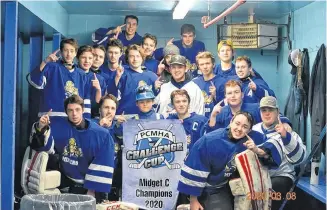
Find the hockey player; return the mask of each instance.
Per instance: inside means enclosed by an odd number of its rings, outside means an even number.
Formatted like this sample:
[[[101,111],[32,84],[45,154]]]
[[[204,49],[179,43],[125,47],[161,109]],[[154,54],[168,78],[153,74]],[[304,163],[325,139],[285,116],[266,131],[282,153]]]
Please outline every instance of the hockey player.
[[[179,55],[175,55],[171,57],[170,67],[170,71],[172,75],[171,81],[162,85],[159,94],[156,98],[156,103],[159,107],[158,113],[162,114],[165,117],[172,113],[176,113],[171,103],[170,95],[174,90],[183,89],[187,91],[190,96],[191,101],[190,106],[190,113],[194,112],[200,115],[204,115],[204,98],[201,89],[191,80],[186,72],[186,57]]]
[[[215,60],[213,56],[210,52],[206,51],[204,52],[200,52],[196,57],[196,62],[199,70],[201,71],[202,75],[201,75],[194,79],[193,80],[199,87],[202,91],[204,97],[205,103],[205,115],[208,119],[210,116],[214,106],[220,101],[224,99],[224,85],[226,81],[223,77],[217,77],[213,72],[213,71],[215,64]]]
[[[209,210],[232,210],[234,202],[228,183],[228,181],[236,176],[236,168],[234,160],[235,155],[247,149],[251,150],[259,156],[263,163],[273,167],[279,167],[281,157],[277,147],[271,144],[263,144],[264,140],[263,135],[255,131],[251,131],[253,120],[249,113],[240,111],[236,113],[232,119],[228,128],[220,129],[205,135],[198,140],[194,145],[187,158],[181,172],[181,177],[178,186],[178,190],[183,193],[190,195],[190,204],[192,210],[204,209]],[[260,147],[256,147],[260,144],[262,144]]]
[[[95,72],[96,73],[101,75],[103,73],[100,70],[100,68],[104,63],[106,52],[105,48],[101,45],[94,45],[93,48],[93,61],[91,71]]]
[[[122,186],[122,150],[121,150],[123,143],[122,136],[123,138],[122,127],[120,124],[124,122],[124,119],[121,117],[115,117],[116,111],[118,106],[118,102],[115,96],[109,94],[102,97],[99,103],[100,109],[99,107],[100,119],[93,119],[96,123],[105,128],[109,131],[114,141],[115,154],[114,161],[115,168],[113,177],[112,188],[109,195],[101,193],[97,194],[101,200],[111,200],[115,201],[119,200],[119,197]]]
[[[120,64],[120,60],[123,53],[123,48],[124,48],[120,40],[116,39],[113,39],[109,41],[106,47],[106,51],[107,63],[106,63],[100,67],[100,70],[104,73],[102,74],[101,74],[105,79],[107,83],[107,85],[115,83],[114,82],[115,76],[115,72],[119,67],[119,69],[123,67]]]
[[[180,52],[177,46],[176,46],[172,44],[171,45],[167,45],[163,50],[163,53],[164,57],[160,62],[158,66],[157,73],[157,74],[160,78],[160,81],[163,83],[167,83],[171,81],[171,73],[169,67],[171,61],[171,57],[175,55],[180,55]]]
[[[257,124],[252,129],[265,135],[266,143],[277,145],[280,149],[280,153],[282,153],[282,162],[279,168],[270,170],[269,172],[271,177],[272,187],[274,191],[279,193],[283,199],[272,199],[272,209],[279,209],[283,201],[286,197],[288,192],[292,186],[295,179],[295,174],[294,165],[300,164],[305,159],[306,153],[306,147],[303,145],[302,140],[298,134],[294,131],[288,132],[282,123],[279,118],[279,110],[276,98],[269,96],[261,99],[260,104],[260,110],[262,122]]]
[[[195,41],[196,36],[195,29],[194,25],[190,24],[183,24],[181,28],[181,33],[180,31],[181,39],[176,41],[170,40],[167,44],[167,45],[172,44],[176,45],[179,49],[180,51],[180,55],[182,55],[187,58],[190,62],[192,67],[190,69],[193,73],[194,78],[198,75],[196,69],[196,55],[200,52],[206,51],[205,50],[205,46],[203,42],[196,40]],[[160,48],[156,54],[157,55],[157,59],[161,60],[162,54],[162,48]]]
[[[255,123],[261,122],[259,104],[255,103],[243,103],[243,93],[241,89],[241,85],[239,81],[229,80],[225,85],[225,99],[228,105],[221,108],[222,101],[217,104],[214,108],[211,114],[208,124],[206,127],[206,133],[219,128],[224,128],[228,126],[230,121],[235,113],[239,111],[245,111],[251,114],[253,118]],[[280,116],[282,121],[289,131],[291,130],[290,123],[287,117]]]
[[[242,91],[244,95],[243,101],[246,103],[259,103],[261,98],[265,97],[266,96],[275,96],[274,91],[270,89],[266,82],[261,78],[254,76],[251,74],[252,70],[252,63],[249,57],[245,56],[241,56],[237,58],[235,62],[237,78],[241,81],[242,87]]]
[[[157,40],[156,36],[146,33],[143,37],[142,44],[141,46],[143,51],[144,57],[144,66],[149,70],[155,73],[156,74],[158,69],[159,61],[154,58],[153,56],[153,52],[155,51],[157,44]]]
[[[137,106],[139,110],[135,119],[146,119],[151,120],[164,119],[164,117],[160,114],[155,112],[153,108],[154,100],[155,96],[152,90],[152,88],[146,85],[142,86],[139,86],[136,91],[136,106]]]
[[[235,79],[233,76],[236,76],[236,71],[235,66],[232,62],[234,58],[234,51],[233,44],[231,40],[224,40],[220,41],[217,48],[218,50],[218,56],[221,62],[221,63],[215,66],[214,72],[217,76],[226,78],[231,79]],[[262,78],[260,74],[253,69],[252,68],[251,74],[252,74],[260,78]],[[231,75],[232,77],[233,78],[229,78]]]
[[[133,15],[127,15],[124,20],[124,24],[116,27],[116,28],[112,27],[108,28],[100,28],[95,31],[94,36],[93,42],[97,44],[106,45],[110,39],[111,38],[118,39],[124,44],[122,45],[126,47],[132,44],[135,44],[140,45],[142,41],[142,36],[141,36],[137,33],[138,21],[138,17],[137,17]],[[123,27],[126,27],[126,30],[123,30]]]
[[[142,63],[143,61],[140,49],[140,47],[136,45],[130,45],[126,51],[126,58],[128,61],[129,65],[119,69],[115,73],[115,83],[111,84],[108,84],[108,88],[107,92],[111,93],[120,98],[120,103],[116,114],[126,113],[124,114],[134,114],[138,111],[135,103],[130,102],[135,101],[136,95],[135,91],[137,87],[145,85],[149,85],[154,91],[159,88],[154,84],[157,80],[157,76],[153,72],[146,70],[142,70]]]
[[[76,95],[72,95],[65,100],[64,105],[64,109],[68,116],[68,120],[62,120],[60,124],[52,122],[50,127],[50,119],[48,114],[43,115],[38,122],[33,124],[30,140],[31,144],[31,148],[37,151],[44,151],[50,154],[57,152],[59,155],[59,167],[62,174],[61,187],[69,187],[69,193],[86,194],[95,196],[95,192],[110,192],[111,187],[114,162],[114,145],[112,137],[106,129],[102,128],[95,123],[82,117],[84,106],[83,99]]]
[[[79,48],[76,56],[78,60],[79,67],[84,71],[92,87],[90,90],[91,104],[91,117],[94,117],[98,115],[98,104],[100,100],[102,95],[105,95],[106,89],[107,87],[105,79],[100,75],[98,75],[94,72],[90,71],[93,64],[93,60],[94,58],[93,56],[94,50],[91,46],[85,45]]]
[[[208,120],[207,118],[201,115],[199,115],[195,113],[191,113],[189,112],[190,102],[190,97],[187,91],[183,89],[179,89],[181,90],[174,90],[171,94],[170,99],[171,97],[171,103],[176,111],[176,114],[173,114],[169,115],[167,119],[177,119],[181,120],[187,136],[187,145],[188,151],[190,151],[195,142],[204,134],[204,126]]]
[[[71,95],[79,95],[84,99],[85,109],[84,109],[86,117],[90,117],[91,112],[90,93],[91,86],[84,72],[75,66],[73,62],[78,48],[77,41],[73,39],[63,39],[60,44],[61,59],[57,57],[58,50],[51,54],[41,63],[40,67],[32,71],[27,77],[28,82],[35,88],[43,90],[40,101],[39,117],[45,114],[48,110],[53,109],[49,117],[66,117],[66,115],[62,102]]]

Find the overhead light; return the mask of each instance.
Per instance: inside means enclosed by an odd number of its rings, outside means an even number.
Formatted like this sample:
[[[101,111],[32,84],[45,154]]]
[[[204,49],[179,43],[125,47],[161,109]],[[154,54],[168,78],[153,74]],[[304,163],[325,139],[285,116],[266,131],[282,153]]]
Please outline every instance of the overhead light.
[[[188,12],[189,10],[193,5],[196,0],[180,0],[174,9],[173,14],[173,19],[184,19],[184,18]]]

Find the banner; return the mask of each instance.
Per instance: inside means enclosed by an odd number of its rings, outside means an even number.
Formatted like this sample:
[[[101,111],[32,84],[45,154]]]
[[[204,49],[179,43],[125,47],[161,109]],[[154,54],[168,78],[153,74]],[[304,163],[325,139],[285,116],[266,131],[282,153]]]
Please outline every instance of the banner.
[[[164,209],[168,210],[175,209],[178,194],[177,187],[181,171],[187,151],[186,136],[183,126],[179,120],[158,120],[154,121],[142,120],[131,120],[124,123],[123,136],[124,145],[123,152],[123,175],[122,200],[128,202],[136,204],[144,209]]]

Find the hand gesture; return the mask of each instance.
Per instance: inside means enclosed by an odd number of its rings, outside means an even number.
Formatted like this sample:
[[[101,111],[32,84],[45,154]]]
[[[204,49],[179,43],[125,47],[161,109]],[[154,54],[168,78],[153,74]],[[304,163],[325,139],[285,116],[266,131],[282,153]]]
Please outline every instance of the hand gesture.
[[[48,56],[45,60],[46,63],[51,62],[55,62],[60,58],[58,57],[57,56],[58,52],[60,52],[60,49],[57,49],[57,50],[53,52],[49,55]]]
[[[120,61],[119,65],[116,70],[117,74],[116,72],[116,78],[118,75],[119,78],[123,75],[124,71],[124,69],[122,65],[122,61]]]
[[[114,31],[115,35],[116,36],[118,37],[119,33],[121,33],[123,28],[127,25],[125,24],[122,25],[118,26],[114,29],[113,33]]]
[[[174,38],[172,38],[167,42],[166,47],[168,45],[172,45],[173,43]]]
[[[156,90],[160,89],[160,88],[163,83],[164,82],[160,81],[161,77],[162,76],[158,77],[156,81],[155,82],[155,88]]]
[[[201,23],[204,24],[208,23],[210,19],[210,17],[208,16],[203,16],[201,19]]]
[[[112,120],[110,116],[106,116],[99,121],[99,125],[103,127],[110,127],[112,124]]]
[[[50,109],[49,112],[42,116],[41,117],[39,120],[38,127],[41,131],[44,127],[51,125],[50,124],[50,120],[49,115],[52,111],[52,109]]]
[[[212,111],[212,114],[211,115],[215,117],[216,116],[220,113],[223,107],[221,105],[224,100],[221,100],[220,102],[215,105]]]
[[[258,148],[251,137],[249,137],[246,133],[245,135],[248,139],[247,141],[242,144],[248,148],[246,149],[248,149],[254,152],[255,153],[257,153]]]
[[[163,64],[164,58],[160,61],[160,62],[158,66],[157,73],[157,75],[161,75],[161,74],[164,70],[165,69],[165,65]]]
[[[91,80],[92,84],[93,87],[98,90],[101,90],[100,84],[98,79],[97,78],[96,73],[94,73],[94,78],[95,79]]]
[[[256,85],[251,78],[248,78],[250,81],[249,85],[248,85],[251,90],[256,91],[257,86]]]
[[[210,95],[214,98],[216,98],[216,88],[213,82],[211,81],[210,80],[211,86],[210,84],[209,91]]]
[[[123,111],[122,115],[118,115],[116,116],[117,122],[118,126],[119,125],[127,121],[126,116],[125,118],[124,113]]]
[[[278,123],[275,127],[276,132],[277,132],[283,137],[281,138],[285,138],[287,134],[287,130],[286,130],[284,125],[283,124],[280,119],[280,117],[278,114]]]

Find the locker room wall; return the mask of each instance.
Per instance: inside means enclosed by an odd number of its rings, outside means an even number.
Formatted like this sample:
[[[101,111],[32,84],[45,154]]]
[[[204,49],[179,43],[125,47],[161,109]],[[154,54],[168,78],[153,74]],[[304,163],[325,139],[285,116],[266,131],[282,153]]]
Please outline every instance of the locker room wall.
[[[299,49],[308,48],[309,53],[310,67],[310,72],[311,72],[313,63],[317,54],[318,50],[316,46],[320,47],[320,45],[324,43],[326,45],[326,1],[316,1],[300,9],[295,11],[292,15],[291,40],[292,38],[293,49]],[[278,91],[277,92],[281,109],[284,111],[284,109],[289,91],[291,81],[290,66],[288,63],[288,57],[289,51],[286,43],[281,45],[280,54],[278,58],[278,71],[277,75],[280,82],[277,87]],[[308,151],[311,151],[311,121],[309,116],[307,120],[307,147]],[[325,159],[323,156],[320,169],[325,171]],[[283,22],[287,21],[287,16],[281,18],[279,22]],[[284,29],[283,34],[287,33]]]
[[[183,23],[190,23],[195,26],[197,39],[204,42],[206,46],[206,49],[213,53],[216,57],[217,64],[218,63],[217,54],[217,28],[214,26],[209,27],[208,29],[204,29],[200,21],[200,17],[187,17],[183,20],[172,20],[171,14],[168,16],[138,16],[139,22],[138,33],[142,35],[148,32],[157,36],[158,40],[158,47],[166,46],[164,45],[170,38],[180,39],[180,29]],[[85,44],[91,44],[91,34],[98,28],[116,26],[123,24],[124,18],[126,16],[112,15],[69,15],[69,23],[68,36],[77,39],[80,45]],[[278,51],[265,51],[264,56],[260,55],[260,50],[236,50],[236,57],[242,55],[247,55],[251,58],[254,68],[261,74],[272,89],[276,92],[277,88],[276,79],[277,81],[277,56]],[[228,23],[247,22],[247,17],[244,18],[228,17]],[[278,20],[270,19],[269,21],[277,22]],[[218,23],[222,25],[222,22]]]

